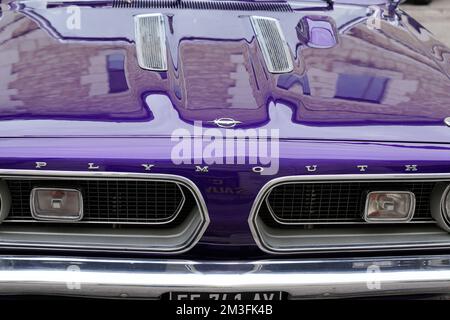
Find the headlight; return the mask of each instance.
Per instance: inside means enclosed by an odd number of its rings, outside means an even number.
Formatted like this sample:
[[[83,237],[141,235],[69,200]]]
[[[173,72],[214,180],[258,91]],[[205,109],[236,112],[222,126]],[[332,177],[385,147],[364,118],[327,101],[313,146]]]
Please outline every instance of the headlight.
[[[447,188],[446,193],[446,195],[444,195],[444,199],[442,205],[443,209],[447,219],[450,221],[450,188]]]
[[[365,221],[373,223],[390,223],[407,222],[411,220],[413,216],[415,207],[415,196],[412,192],[400,191],[381,192],[377,191],[375,192],[371,192],[367,195],[366,204],[366,208],[364,216]]]
[[[432,215],[440,227],[449,232],[450,232],[450,185],[447,183],[437,183],[433,191],[431,199],[431,207]]]
[[[31,212],[33,217],[38,220],[57,221],[65,220],[74,221],[81,220],[83,215],[83,200],[81,192],[75,189],[42,188],[34,188],[31,193]]]

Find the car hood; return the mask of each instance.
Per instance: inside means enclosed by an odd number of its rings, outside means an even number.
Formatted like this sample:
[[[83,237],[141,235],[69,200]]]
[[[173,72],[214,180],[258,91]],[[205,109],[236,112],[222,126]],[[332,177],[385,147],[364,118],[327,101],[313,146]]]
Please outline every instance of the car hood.
[[[254,14],[278,19],[292,55],[294,64],[293,71],[281,74],[268,73],[249,18],[254,13],[237,9],[223,10],[117,7],[107,2],[80,2],[79,6],[33,1],[13,2],[0,19],[0,137],[46,136],[143,136],[169,136],[180,127],[192,130],[194,124],[216,128],[219,119],[233,119],[237,124],[233,129],[276,129],[283,139],[369,140],[373,141],[450,142],[450,128],[443,122],[450,114],[449,50],[435,39],[419,24],[403,13],[397,21],[378,21],[371,18],[378,10],[364,5],[335,4],[332,10],[319,3],[290,2],[291,10],[266,10]],[[162,12],[166,18],[166,41],[169,60],[168,72],[158,72],[141,69],[137,63],[133,17],[137,13]],[[298,24],[302,21],[328,21],[336,37],[336,43],[322,46],[309,43],[299,37]]]

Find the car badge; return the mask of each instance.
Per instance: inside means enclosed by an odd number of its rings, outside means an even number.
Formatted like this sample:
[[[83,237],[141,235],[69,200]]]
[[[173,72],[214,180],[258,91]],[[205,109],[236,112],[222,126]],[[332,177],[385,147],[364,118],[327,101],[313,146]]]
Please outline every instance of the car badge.
[[[224,128],[232,128],[236,126],[237,125],[243,123],[240,121],[238,121],[231,118],[220,118],[208,122],[213,123],[219,127]]]
[[[450,117],[448,117],[444,119],[444,123],[448,126],[450,127]]]

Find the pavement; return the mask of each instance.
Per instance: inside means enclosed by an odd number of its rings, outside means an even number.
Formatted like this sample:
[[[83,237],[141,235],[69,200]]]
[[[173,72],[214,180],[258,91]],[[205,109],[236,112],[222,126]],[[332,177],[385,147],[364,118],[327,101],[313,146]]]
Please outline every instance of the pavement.
[[[437,39],[445,43],[450,47],[450,0],[433,0],[432,4],[425,6],[421,6],[406,4],[401,5],[402,9],[417,20],[436,36]]]

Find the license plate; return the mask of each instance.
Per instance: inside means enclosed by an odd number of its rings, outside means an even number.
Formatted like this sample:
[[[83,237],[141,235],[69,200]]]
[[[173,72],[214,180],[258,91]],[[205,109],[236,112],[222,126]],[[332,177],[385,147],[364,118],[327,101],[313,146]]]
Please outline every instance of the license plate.
[[[276,301],[283,300],[286,295],[282,292],[254,292],[232,293],[205,293],[197,292],[193,293],[183,292],[170,292],[166,297],[170,300],[206,300],[229,301],[238,301],[242,300],[253,301]]]

